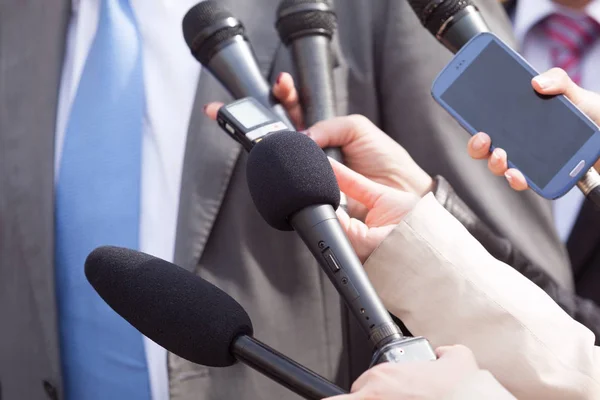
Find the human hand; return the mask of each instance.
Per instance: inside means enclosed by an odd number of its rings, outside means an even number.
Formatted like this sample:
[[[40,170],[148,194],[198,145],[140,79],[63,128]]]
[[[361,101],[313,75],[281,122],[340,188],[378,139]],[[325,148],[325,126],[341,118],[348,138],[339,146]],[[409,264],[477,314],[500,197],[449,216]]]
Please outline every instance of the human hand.
[[[286,109],[291,121],[298,130],[304,130],[305,128],[303,118],[302,109],[299,102],[299,96],[294,84],[293,77],[288,73],[283,72],[278,77],[272,89],[272,93],[274,96],[282,105]],[[223,104],[220,102],[212,102],[205,105],[204,111],[207,116],[213,120],[216,120],[218,111]]]
[[[319,122],[305,132],[323,148],[330,147],[341,147],[343,152],[345,165],[376,182],[422,196],[431,190],[433,179],[419,167],[405,150],[366,118],[358,115],[352,115]],[[273,94],[285,108],[295,126],[300,130],[304,129],[303,117],[298,94],[292,76],[287,73],[281,73],[273,87]],[[215,119],[219,108],[224,104],[215,102],[205,105],[205,112],[210,118]]]
[[[564,70],[557,68],[553,68],[546,72],[539,75],[532,80],[532,85],[536,92],[545,95],[564,95],[570,100],[584,113],[597,124],[600,124],[600,95],[583,89],[573,82]],[[491,138],[486,134],[481,132],[471,137],[468,143],[467,149],[470,156],[475,159],[487,160],[488,164],[488,169],[495,175],[500,176],[504,175],[510,185],[514,190],[521,191],[528,189],[528,184],[523,174],[515,168],[508,168],[506,151],[500,148],[496,148],[490,154]]]
[[[441,399],[455,391],[458,386],[467,378],[479,370],[473,354],[467,347],[460,345],[441,347],[435,351],[438,357],[437,361],[429,361],[397,364],[391,363],[380,364],[363,373],[352,385],[351,394],[335,396],[325,400],[415,400],[419,399],[426,400]]]
[[[373,181],[354,171],[334,160],[330,160],[341,191],[351,199],[361,204],[367,210],[363,221],[352,218],[340,207],[337,212],[340,222],[361,262],[364,262],[402,219],[406,214],[412,210],[420,198],[417,194],[397,190]]]

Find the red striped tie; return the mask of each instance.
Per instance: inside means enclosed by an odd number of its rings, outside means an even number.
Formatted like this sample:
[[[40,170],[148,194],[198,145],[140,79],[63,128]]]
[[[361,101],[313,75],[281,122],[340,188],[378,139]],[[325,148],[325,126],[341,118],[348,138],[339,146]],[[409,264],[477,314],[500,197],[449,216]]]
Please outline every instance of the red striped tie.
[[[548,37],[552,41],[551,50],[551,61],[554,67],[558,67],[564,69],[577,84],[581,84],[581,62],[586,52],[595,42],[600,36],[600,24],[588,16],[583,16],[578,18],[559,14],[553,14],[544,21],[543,26]]]

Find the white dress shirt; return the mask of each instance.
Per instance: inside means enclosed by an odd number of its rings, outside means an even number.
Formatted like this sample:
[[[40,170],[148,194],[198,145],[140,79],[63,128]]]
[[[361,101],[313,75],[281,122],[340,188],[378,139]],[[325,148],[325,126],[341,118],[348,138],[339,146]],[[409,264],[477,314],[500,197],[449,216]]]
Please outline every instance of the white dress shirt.
[[[193,105],[201,65],[192,57],[183,37],[181,23],[184,14],[200,0],[130,0],[141,33],[143,44],[143,62],[147,107],[143,133],[142,146],[140,239],[140,250],[169,261],[173,260],[183,160],[188,127]],[[57,178],[64,138],[71,107],[88,53],[98,25],[100,0],[72,0],[73,12],[68,31],[66,56],[64,62],[59,98],[56,133],[55,176]],[[165,350],[144,337],[153,400],[167,400],[169,396],[167,354]]]
[[[522,55],[540,72],[544,72],[552,67],[550,52],[551,42],[539,28],[535,28],[536,24],[546,17],[553,13],[574,14],[575,12],[559,5],[550,0],[518,0],[513,18],[514,34],[521,48]],[[564,242],[568,240],[584,200],[584,196],[576,186],[563,197],[553,202],[553,212],[555,219],[555,224],[560,237]],[[600,39],[590,49],[582,60],[582,78],[581,85],[590,91],[600,92],[600,76],[598,69],[600,62]],[[593,0],[583,12],[600,23],[600,2]]]

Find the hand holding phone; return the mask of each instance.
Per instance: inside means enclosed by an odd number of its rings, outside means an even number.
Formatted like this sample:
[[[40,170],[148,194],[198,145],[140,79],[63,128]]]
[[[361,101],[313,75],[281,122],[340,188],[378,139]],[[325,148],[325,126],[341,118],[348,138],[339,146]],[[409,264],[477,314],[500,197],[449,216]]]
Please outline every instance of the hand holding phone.
[[[533,79],[532,84],[537,93],[544,95],[565,95],[568,99],[594,122],[600,125],[600,95],[582,88],[572,81],[565,71],[557,68],[554,68],[541,74]],[[491,139],[486,133],[480,132],[475,135],[469,140],[468,147],[468,153],[472,158],[480,160],[488,160],[489,170],[496,175],[504,175],[513,189],[519,191],[525,190],[529,188],[527,181],[521,172],[514,168],[508,169],[506,153],[498,148],[494,149],[494,154],[498,155],[499,159],[492,158],[490,153]],[[598,161],[594,166],[598,169]]]
[[[538,74],[525,60],[493,34],[484,33],[475,37],[461,49],[437,78],[432,89],[433,96],[469,133],[486,132],[491,140],[491,148],[503,148],[508,154],[508,165],[521,171],[528,185],[542,196],[548,198],[557,198],[569,191],[600,156],[600,133],[596,124],[563,95],[555,96],[559,91],[540,94],[533,89],[531,80]],[[472,139],[471,146],[476,142]]]

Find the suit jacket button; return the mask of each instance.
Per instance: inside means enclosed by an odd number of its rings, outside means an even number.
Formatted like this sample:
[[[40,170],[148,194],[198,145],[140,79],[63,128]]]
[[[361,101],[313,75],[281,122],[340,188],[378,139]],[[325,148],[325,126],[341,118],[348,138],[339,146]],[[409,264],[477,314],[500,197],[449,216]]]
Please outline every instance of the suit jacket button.
[[[55,387],[49,382],[45,380],[43,382],[43,386],[46,393],[51,400],[58,400],[57,391]]]

